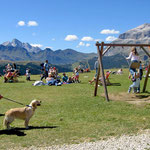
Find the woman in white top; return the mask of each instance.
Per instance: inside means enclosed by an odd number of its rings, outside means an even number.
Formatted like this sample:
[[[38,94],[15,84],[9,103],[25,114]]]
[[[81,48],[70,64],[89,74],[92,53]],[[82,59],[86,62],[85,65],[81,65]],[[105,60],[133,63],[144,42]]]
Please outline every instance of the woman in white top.
[[[136,71],[136,68],[131,67],[132,65],[132,63],[137,62],[138,64],[139,60],[139,55],[136,48],[134,47],[133,46],[129,55],[130,56],[125,59],[131,59],[131,64],[129,70],[132,76],[133,77],[134,77],[134,73],[138,71]]]
[[[125,59],[131,59],[131,62],[138,62],[139,60],[139,55],[135,47],[134,46],[131,50],[130,54],[128,55],[130,56]]]

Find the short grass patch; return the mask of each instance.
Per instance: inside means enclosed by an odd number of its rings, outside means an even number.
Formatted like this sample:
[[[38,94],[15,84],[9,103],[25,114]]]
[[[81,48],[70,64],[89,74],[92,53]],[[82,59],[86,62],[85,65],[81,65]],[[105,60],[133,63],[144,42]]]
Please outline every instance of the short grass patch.
[[[18,101],[25,104],[29,104],[33,99],[42,100],[42,105],[36,109],[35,115],[31,118],[30,123],[31,129],[27,130],[24,127],[24,122],[21,120],[16,120],[12,123],[12,127],[15,127],[15,130],[6,131],[3,127],[2,124],[4,116],[3,115],[8,109],[18,107],[23,107],[17,104],[7,101],[3,99],[0,102],[1,109],[0,110],[0,141],[1,149],[6,149],[16,147],[29,147],[33,145],[36,146],[48,146],[56,144],[71,143],[78,143],[86,141],[95,141],[107,138],[111,136],[119,136],[123,134],[131,134],[136,133],[141,130],[148,129],[150,128],[150,105],[148,104],[140,106],[130,104],[124,101],[113,101],[107,102],[104,97],[101,97],[100,94],[103,93],[103,87],[100,86],[98,89],[98,96],[94,97],[93,95],[94,91],[94,86],[89,84],[88,81],[94,76],[94,72],[86,73],[80,74],[81,83],[71,84],[59,86],[42,86],[36,87],[32,86],[33,81],[26,81],[24,76],[19,77],[19,83],[3,83],[3,78],[0,79],[0,93],[4,96]],[[120,83],[120,86],[114,86],[118,84],[114,84],[113,86],[108,86],[109,93],[118,95],[116,94],[123,92],[127,92],[128,88],[131,83],[128,79],[128,72],[126,69],[123,75],[111,75],[109,80],[113,83]],[[38,80],[40,79],[39,75],[32,75],[31,78],[33,80]],[[150,89],[149,82],[147,88]],[[141,86],[141,88],[143,84],[143,80]],[[145,94],[149,96],[149,93]]]

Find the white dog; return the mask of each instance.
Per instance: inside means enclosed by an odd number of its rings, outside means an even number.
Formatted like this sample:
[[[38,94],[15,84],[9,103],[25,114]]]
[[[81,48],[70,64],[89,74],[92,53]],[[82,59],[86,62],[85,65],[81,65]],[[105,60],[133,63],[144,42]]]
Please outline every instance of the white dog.
[[[33,100],[28,106],[21,108],[15,108],[8,110],[5,114],[4,123],[3,121],[4,127],[5,125],[8,130],[10,128],[10,124],[15,120],[13,119],[20,119],[25,120],[25,123],[24,124],[27,130],[29,128],[28,126],[30,118],[32,117],[34,113],[36,108],[41,105],[41,101]]]

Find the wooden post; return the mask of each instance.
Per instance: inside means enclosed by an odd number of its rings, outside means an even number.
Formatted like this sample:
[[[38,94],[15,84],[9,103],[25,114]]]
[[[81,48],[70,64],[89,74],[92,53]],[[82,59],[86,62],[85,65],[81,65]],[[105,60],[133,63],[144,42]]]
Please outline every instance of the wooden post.
[[[143,92],[145,92],[146,88],[149,75],[150,71],[150,62],[148,68],[147,73],[145,79],[143,88]]]
[[[98,64],[98,71],[97,71],[96,83],[95,83],[95,91],[94,91],[94,96],[96,96],[97,95],[98,81],[99,81],[99,76],[100,76],[100,65]],[[99,62],[98,62],[99,63]]]
[[[148,68],[147,73],[145,79],[143,88],[143,92],[145,92],[147,84],[150,71],[150,62]],[[142,45],[141,47],[142,49],[148,56],[150,59],[150,55]]]
[[[100,65],[100,69],[102,74],[102,82],[104,87],[105,97],[107,101],[109,101],[107,88],[106,85],[105,77],[104,72],[102,60],[103,46],[104,42],[102,42],[101,45],[101,51],[98,51],[98,60]]]
[[[96,80],[95,86],[94,95],[95,97],[97,95],[97,91],[99,78],[100,72],[100,65],[98,60],[98,68]],[[97,46],[97,54],[99,55],[98,51],[100,51],[99,48],[99,46]],[[97,43],[98,43],[98,42],[97,41]]]

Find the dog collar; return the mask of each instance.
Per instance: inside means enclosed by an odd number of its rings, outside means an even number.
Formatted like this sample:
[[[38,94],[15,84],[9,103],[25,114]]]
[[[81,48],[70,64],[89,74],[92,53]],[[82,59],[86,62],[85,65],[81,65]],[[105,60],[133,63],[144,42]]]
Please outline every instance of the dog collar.
[[[31,107],[33,106],[28,105],[25,106],[33,108]]]

